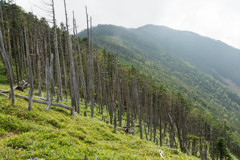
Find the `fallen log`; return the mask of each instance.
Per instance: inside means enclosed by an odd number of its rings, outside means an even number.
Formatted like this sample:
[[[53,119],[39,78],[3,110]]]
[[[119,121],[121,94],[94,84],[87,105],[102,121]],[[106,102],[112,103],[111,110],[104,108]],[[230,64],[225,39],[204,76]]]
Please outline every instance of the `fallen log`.
[[[52,102],[51,105],[53,106],[57,106],[68,110],[72,111],[73,108],[70,106],[58,103],[56,103]],[[34,99],[32,99],[33,101],[34,102],[42,104],[48,104],[48,102]],[[22,98],[28,101],[29,101],[29,100],[28,96],[25,96],[16,94],[15,96],[18,97]]]
[[[2,95],[6,97],[10,97],[9,96],[0,91],[0,95]]]
[[[0,93],[9,93],[11,91],[8,91],[0,90]]]

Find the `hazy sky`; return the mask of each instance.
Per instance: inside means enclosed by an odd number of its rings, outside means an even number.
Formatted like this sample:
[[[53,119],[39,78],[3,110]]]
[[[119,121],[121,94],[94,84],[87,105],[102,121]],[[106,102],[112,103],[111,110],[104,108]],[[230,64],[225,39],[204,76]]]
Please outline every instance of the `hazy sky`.
[[[132,28],[140,27],[146,24],[164,25],[175,29],[192,31],[227,43],[232,46],[240,48],[240,0],[67,0],[67,4],[70,26],[72,23],[72,12],[74,9],[77,22],[78,27],[79,25],[79,31],[86,27],[85,16],[85,6],[89,7],[88,8],[89,15],[93,17],[93,25],[102,24],[112,24]],[[27,11],[31,11],[39,16],[47,16],[46,12],[39,9],[37,6],[46,9],[49,8],[41,2],[43,1],[48,2],[51,0],[15,0],[17,4],[23,7]],[[63,0],[54,0],[55,2],[57,22],[65,22]],[[49,20],[52,17],[48,16]]]

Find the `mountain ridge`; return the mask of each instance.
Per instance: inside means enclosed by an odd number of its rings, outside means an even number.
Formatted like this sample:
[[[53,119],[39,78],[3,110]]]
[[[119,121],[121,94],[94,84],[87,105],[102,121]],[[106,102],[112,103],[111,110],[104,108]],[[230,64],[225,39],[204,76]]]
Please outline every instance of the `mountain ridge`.
[[[146,43],[147,44],[156,50],[161,50],[165,51],[170,54],[182,59],[188,62],[202,71],[211,75],[218,80],[225,84],[230,86],[234,90],[238,93],[240,91],[231,85],[232,83],[236,86],[240,87],[240,73],[233,69],[240,67],[237,60],[240,59],[240,50],[229,45],[221,41],[217,40],[189,31],[181,31],[169,28],[165,26],[147,25],[133,29],[133,28],[128,29],[120,26],[108,25],[99,25],[94,32],[95,37],[104,36],[102,35],[109,36],[118,37],[121,39],[136,39],[135,42],[140,38],[145,43],[142,43],[143,47]],[[104,27],[111,28],[111,30],[105,30]],[[229,58],[229,53],[231,53],[232,58]],[[231,80],[231,84],[227,80],[226,82],[225,79]],[[97,31],[101,29],[101,33]],[[122,34],[123,31],[127,33]],[[182,41],[187,41],[185,43]],[[119,32],[120,29],[121,35]],[[154,56],[154,54],[151,55]]]

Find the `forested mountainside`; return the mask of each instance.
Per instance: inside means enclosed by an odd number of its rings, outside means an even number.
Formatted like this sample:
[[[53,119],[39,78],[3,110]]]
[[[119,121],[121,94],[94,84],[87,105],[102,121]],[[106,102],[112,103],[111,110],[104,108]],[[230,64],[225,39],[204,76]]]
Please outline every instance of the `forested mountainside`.
[[[238,59],[240,59],[240,50],[232,47],[222,42],[202,36],[192,32],[186,31],[181,31],[175,30],[164,26],[147,25],[134,29],[128,29],[126,32],[126,29],[120,27],[121,29],[108,26],[109,28],[105,31],[106,26],[98,26],[95,31],[96,36],[110,36],[119,37],[120,39],[127,40],[141,44],[142,45],[136,46],[147,52],[143,54],[149,58],[154,58],[154,51],[159,50],[163,50],[170,54],[182,59],[187,62],[194,66],[200,70],[211,75],[218,80],[230,86],[231,88],[239,93],[240,91],[240,74],[237,70],[240,66]],[[99,30],[100,32],[96,31]]]
[[[201,72],[196,68],[163,50],[160,49],[153,43],[144,38],[136,29],[128,29],[121,27],[110,25],[100,25],[92,29],[95,36],[95,40],[96,44],[119,54],[123,63],[130,64],[134,64],[138,68],[140,72],[145,73],[154,77],[154,79],[173,91],[180,91],[190,101],[192,106],[201,110],[205,114],[209,114],[222,121],[223,118],[232,124],[234,130],[240,131],[240,97],[228,88],[210,76]],[[84,31],[80,34],[84,35]]]
[[[57,141],[57,145],[64,146],[59,152],[64,157],[70,154],[71,147],[86,143],[79,156],[86,155],[92,157],[99,153],[99,159],[110,158],[117,158],[122,155],[111,153],[118,150],[118,146],[110,146],[104,149],[108,155],[94,147],[105,147],[102,143],[94,142],[92,132],[78,127],[78,125],[84,126],[88,124],[78,122],[81,115],[90,116],[92,120],[98,118],[111,124],[112,133],[95,140],[121,141],[122,139],[115,137],[120,130],[124,130],[125,134],[132,134],[140,138],[136,145],[127,147],[126,152],[135,152],[134,156],[123,153],[123,158],[138,159],[138,157],[144,159],[144,154],[133,150],[138,147],[148,154],[150,144],[144,149],[140,139],[145,139],[159,146],[167,146],[178,149],[187,154],[205,159],[208,157],[213,159],[226,157],[233,158],[232,153],[240,158],[240,143],[237,131],[229,124],[215,119],[210,112],[204,113],[198,108],[194,107],[193,99],[188,99],[184,89],[173,90],[168,88],[169,83],[159,81],[156,77],[167,72],[152,72],[153,77],[140,72],[141,67],[146,68],[144,62],[156,69],[161,69],[150,61],[142,61],[137,53],[129,55],[139,57],[135,58],[124,57],[118,52],[110,52],[106,49],[94,48],[93,39],[93,30],[87,13],[87,37],[82,39],[78,38],[74,19],[73,26],[74,35],[69,34],[68,20],[66,16],[66,24],[62,23],[60,27],[55,24],[51,28],[44,18],[40,20],[31,13],[25,13],[15,4],[1,2],[1,26],[2,36],[0,36],[1,60],[0,80],[1,84],[10,84],[9,87],[1,86],[0,95],[5,103],[1,103],[0,116],[1,142],[0,148],[5,148],[4,156],[10,156],[5,152],[9,151],[18,157],[23,157],[25,153],[30,158],[40,152],[48,159],[53,155],[42,151],[43,146],[49,149],[50,153],[57,149],[52,142]],[[41,110],[35,106],[40,103],[47,110],[63,110],[55,108],[64,108],[66,119],[75,117],[76,121],[68,121],[74,125],[66,125],[66,120],[50,115],[48,111],[43,114],[49,115],[49,119],[41,114]],[[58,132],[47,134],[43,133],[44,124],[50,132],[53,126]],[[128,63],[119,63],[118,58],[130,58]],[[169,71],[169,81],[173,84],[177,85],[179,81],[173,82],[174,78]],[[101,126],[91,125],[101,132]],[[19,105],[24,105],[21,111],[17,109]],[[13,134],[17,137],[11,138],[5,136]],[[56,139],[56,134],[63,138],[63,140]],[[175,157],[170,152],[167,158]],[[22,125],[17,128],[15,121]],[[154,148],[154,156],[159,155]],[[200,98],[207,103],[204,96]],[[177,158],[185,159],[186,155]],[[39,141],[37,133],[41,133]],[[113,43],[112,48],[118,45]],[[4,97],[10,97],[9,101]],[[41,139],[46,143],[40,143]],[[72,137],[66,139],[67,135]],[[78,139],[74,142],[74,137]],[[53,23],[55,18],[53,14]],[[43,140],[50,139],[50,141]]]
[[[127,29],[123,27],[108,25],[99,25],[93,29],[96,44],[113,52],[118,53],[122,63],[130,65],[133,64],[138,68],[141,73],[148,75],[152,75],[155,80],[159,82],[172,91],[181,92],[194,108],[200,109],[202,113],[211,116],[220,121],[227,120],[231,124],[233,131],[234,129],[239,137],[239,119],[240,115],[239,108],[239,96],[235,93],[212,77],[198,70],[198,69],[176,57],[157,47],[142,36],[139,32],[134,29]],[[84,37],[86,31],[83,31],[80,36]]]

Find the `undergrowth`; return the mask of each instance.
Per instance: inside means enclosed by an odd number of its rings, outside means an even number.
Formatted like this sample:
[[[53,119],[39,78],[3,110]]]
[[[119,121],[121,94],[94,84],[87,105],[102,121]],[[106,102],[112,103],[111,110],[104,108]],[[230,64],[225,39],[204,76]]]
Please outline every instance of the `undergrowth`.
[[[103,117],[95,110],[96,115],[95,118],[85,117],[81,115],[77,115],[75,118],[71,116],[69,111],[53,106],[47,112],[45,109],[46,105],[35,103],[33,103],[33,110],[28,112],[28,102],[20,98],[16,98],[15,106],[11,106],[11,100],[6,97],[0,95],[0,159],[26,159],[36,157],[46,159],[83,159],[86,154],[89,159],[94,159],[97,155],[99,159],[160,159],[159,152],[160,148],[164,153],[164,159],[197,159],[194,157],[189,157],[176,149],[171,149],[164,147],[160,147],[146,140],[141,140],[136,136],[128,134],[119,129],[115,135],[113,132],[113,127],[99,120]],[[89,116],[90,114],[90,109],[85,109],[85,107],[81,105],[81,112],[86,111]],[[7,90],[9,86],[0,85],[0,89]],[[17,91],[18,94],[27,95],[27,90],[25,93]]]

